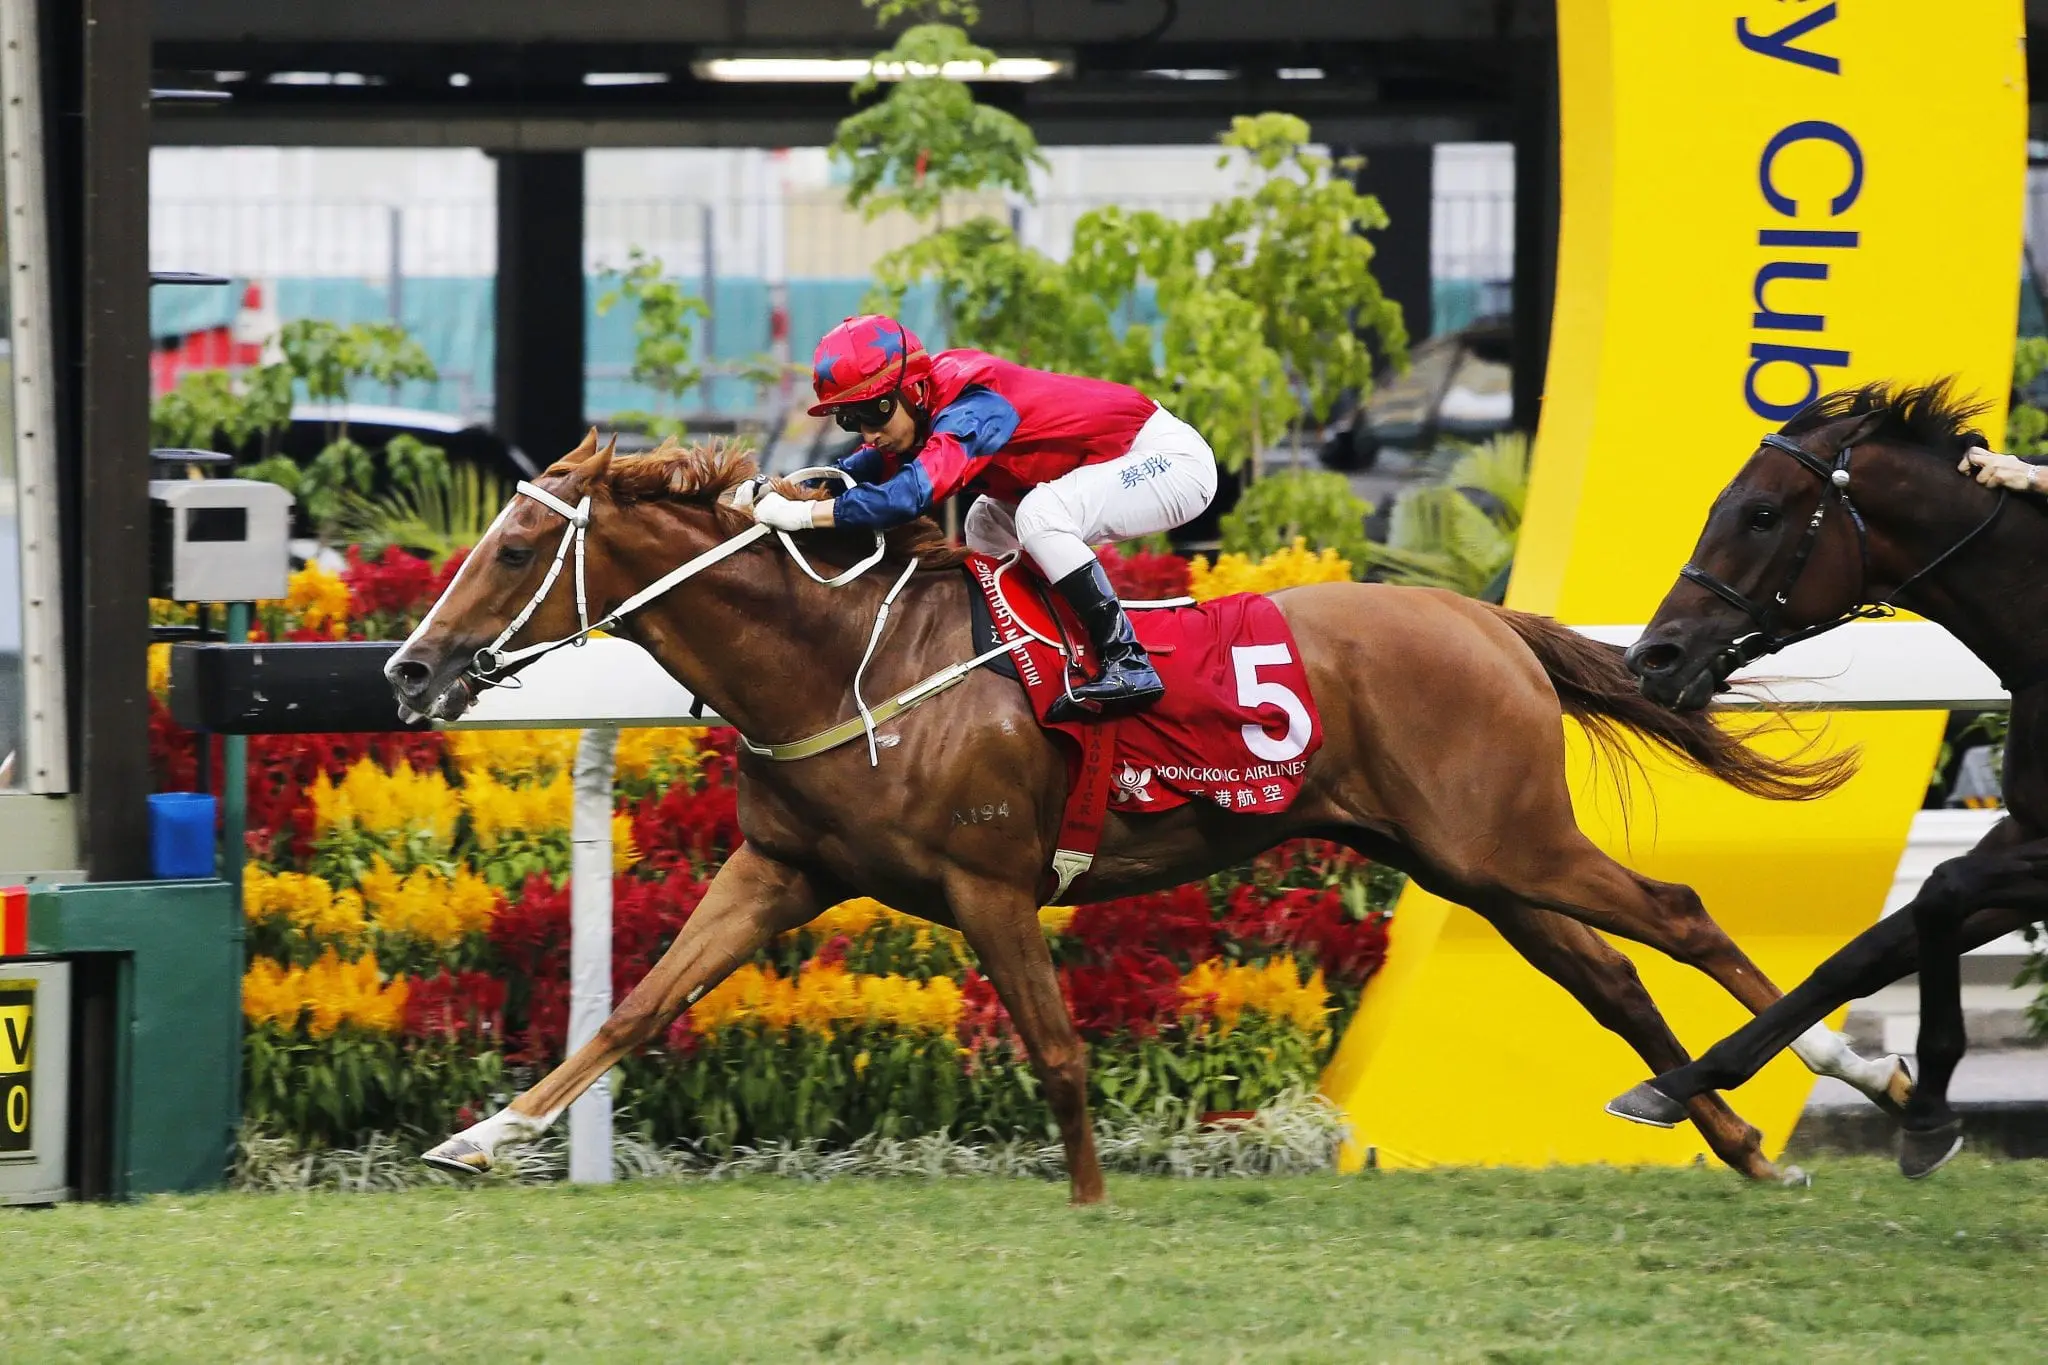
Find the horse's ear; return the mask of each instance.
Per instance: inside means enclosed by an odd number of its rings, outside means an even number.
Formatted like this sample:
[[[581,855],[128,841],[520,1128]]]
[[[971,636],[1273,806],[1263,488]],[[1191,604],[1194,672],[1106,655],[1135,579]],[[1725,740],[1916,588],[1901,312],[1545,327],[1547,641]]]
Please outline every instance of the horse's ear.
[[[598,452],[598,429],[592,425],[581,443],[564,458],[567,463],[578,464],[594,455]]]
[[[1834,439],[1838,448],[1855,446],[1868,440],[1880,429],[1891,415],[1889,408],[1878,408],[1857,418]]]
[[[574,472],[577,484],[584,489],[603,482],[607,475],[616,448],[617,436],[616,432],[601,450],[595,448],[595,430],[593,427],[591,444],[594,452],[578,464]]]

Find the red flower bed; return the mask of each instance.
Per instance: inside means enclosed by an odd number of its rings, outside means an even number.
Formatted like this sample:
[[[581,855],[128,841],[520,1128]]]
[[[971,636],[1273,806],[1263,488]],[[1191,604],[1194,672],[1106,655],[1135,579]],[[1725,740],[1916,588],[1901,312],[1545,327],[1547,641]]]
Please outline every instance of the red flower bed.
[[[1196,883],[1160,892],[1079,906],[1065,931],[1094,963],[1104,963],[1136,953],[1161,954],[1187,968],[1215,954],[1217,947],[1217,923],[1204,887]]]
[[[1360,984],[1384,962],[1388,940],[1385,916],[1370,913],[1362,919],[1352,919],[1339,888],[1262,890],[1246,884],[1230,893],[1222,930],[1232,938],[1313,954],[1330,980],[1347,984]]]
[[[1126,556],[1113,545],[1099,547],[1097,553],[1111,582],[1122,599],[1138,601],[1165,599],[1186,596],[1189,591],[1189,563],[1184,557],[1144,550]]]
[[[488,1047],[503,1036],[507,983],[485,972],[468,971],[452,974],[444,967],[435,977],[412,979],[408,988],[403,1027],[406,1036],[417,1038],[468,1038]]]

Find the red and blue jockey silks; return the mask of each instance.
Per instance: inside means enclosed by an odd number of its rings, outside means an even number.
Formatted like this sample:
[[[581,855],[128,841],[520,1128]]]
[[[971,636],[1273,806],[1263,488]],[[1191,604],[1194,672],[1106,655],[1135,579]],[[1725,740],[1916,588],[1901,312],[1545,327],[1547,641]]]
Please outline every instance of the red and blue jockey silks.
[[[876,313],[848,318],[827,332],[814,353],[813,382],[817,403],[808,410],[811,416],[827,416],[842,405],[861,402],[907,389],[915,402],[932,365],[920,340],[894,319]]]
[[[1031,369],[979,351],[956,348],[929,358],[931,429],[919,453],[902,467],[878,450],[864,446],[841,464],[864,485],[839,496],[834,509],[835,525],[864,529],[895,525],[925,513],[940,500],[967,488],[1014,504],[1028,490],[1081,467],[1124,456],[1158,405],[1134,388],[1119,384]]]

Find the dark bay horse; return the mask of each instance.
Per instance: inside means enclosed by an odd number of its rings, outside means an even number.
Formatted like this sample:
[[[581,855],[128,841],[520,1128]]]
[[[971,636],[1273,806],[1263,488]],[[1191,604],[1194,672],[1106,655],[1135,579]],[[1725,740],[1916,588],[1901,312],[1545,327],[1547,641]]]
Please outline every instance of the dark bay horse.
[[[447,719],[536,651],[596,623],[634,640],[745,737],[737,775],[743,839],[670,949],[588,1043],[505,1109],[442,1144],[428,1159],[456,1170],[487,1170],[498,1144],[535,1135],[624,1054],[661,1036],[672,1020],[770,939],[850,896],[869,895],[961,929],[1014,1021],[1063,1137],[1075,1201],[1104,1195],[1085,1098],[1085,1063],[1037,917],[1068,785],[1063,757],[1013,681],[981,669],[885,725],[873,765],[865,743],[781,763],[752,750],[803,739],[858,715],[855,679],[867,656],[865,697],[890,696],[973,656],[967,581],[957,552],[928,521],[892,534],[880,569],[832,587],[796,552],[856,568],[869,542],[839,531],[774,544],[741,505],[756,489],[752,461],[717,445],[616,458],[587,442],[515,497],[386,671],[403,709]],[[1482,914],[1527,958],[1660,1069],[1687,1059],[1627,960],[1596,929],[1649,945],[1708,974],[1754,1012],[1779,994],[1683,886],[1649,880],[1608,859],[1576,827],[1566,780],[1563,716],[1574,716],[1612,753],[1626,730],[1745,791],[1779,799],[1812,798],[1849,778],[1854,756],[1782,761],[1748,749],[1706,713],[1677,714],[1643,699],[1614,649],[1550,621],[1429,590],[1340,583],[1276,593],[1301,651],[1326,734],[1295,805],[1282,815],[1248,815],[1196,802],[1157,816],[1111,816],[1085,891],[1093,899],[1179,885],[1305,835],[1343,842]],[[1753,1178],[1777,1176],[1754,1131],[1713,1094],[1687,1108],[1719,1157]],[[1864,1061],[1823,1028],[1801,1044],[1807,1063],[1881,1098],[1904,1081],[1895,1059]],[[1001,817],[962,822],[954,812],[993,810]]]
[[[1970,853],[1938,866],[1911,903],[1854,939],[1784,998],[1691,1064],[1666,1072],[1610,1103],[1609,1112],[1640,1122],[1671,1125],[1700,1095],[1742,1083],[1802,1031],[1837,1008],[1918,970],[1921,1001],[1918,1084],[1904,1111],[1900,1167],[1910,1178],[1928,1175],[1961,1148],[1960,1125],[1945,1095],[1965,1046],[1958,955],[2048,914],[2048,513],[2039,502],[1985,489],[1957,471],[1965,451],[1986,442],[1970,425],[1984,406],[1959,399],[1947,381],[1913,389],[1876,385],[1825,395],[1767,438],[1713,505],[1691,561],[1626,659],[1647,697],[1683,711],[1704,705],[1738,666],[1794,640],[1899,603],[1944,626],[1996,672],[2013,698],[2003,778],[2007,814]]]

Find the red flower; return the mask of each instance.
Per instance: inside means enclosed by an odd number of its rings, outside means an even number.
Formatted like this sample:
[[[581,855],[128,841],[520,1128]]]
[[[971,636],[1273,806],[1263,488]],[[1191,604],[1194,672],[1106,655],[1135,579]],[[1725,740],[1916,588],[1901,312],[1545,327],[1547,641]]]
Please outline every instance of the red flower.
[[[1362,919],[1352,919],[1339,888],[1264,891],[1252,886],[1241,886],[1230,894],[1223,930],[1232,938],[1312,955],[1333,983],[1360,985],[1385,961],[1387,941],[1386,916],[1370,913]]]
[[[1077,1029],[1088,1039],[1104,1039],[1126,1034],[1147,1038],[1177,1019],[1179,1013],[1181,968],[1163,954],[1124,950],[1100,965],[1082,964],[1061,969],[1061,987]]]
[[[1189,562],[1180,556],[1144,550],[1125,556],[1113,544],[1099,547],[1097,553],[1112,584],[1123,599],[1139,601],[1167,599],[1186,596],[1189,591]]]
[[[358,546],[350,546],[346,553],[348,563],[341,576],[350,593],[352,615],[387,614],[414,615],[427,609],[435,598],[438,577],[430,561],[393,546],[387,546],[373,558],[365,557]]]
[[[444,968],[433,978],[416,978],[409,983],[403,1028],[407,1036],[418,1038],[470,1038],[489,1044],[502,1037],[507,989],[506,983],[485,973],[472,970],[452,975]]]
[[[1079,906],[1065,933],[1078,942],[1088,958],[1099,963],[1125,953],[1155,953],[1169,957],[1188,967],[1215,954],[1217,927],[1206,893],[1200,885],[1185,885],[1168,891]]]
[[[698,790],[679,783],[661,795],[644,798],[632,809],[634,840],[642,855],[641,865],[652,873],[690,872],[693,867],[722,861],[741,841],[736,805],[736,789],[724,783],[709,780]],[[706,760],[707,771],[725,761],[714,755]]]

